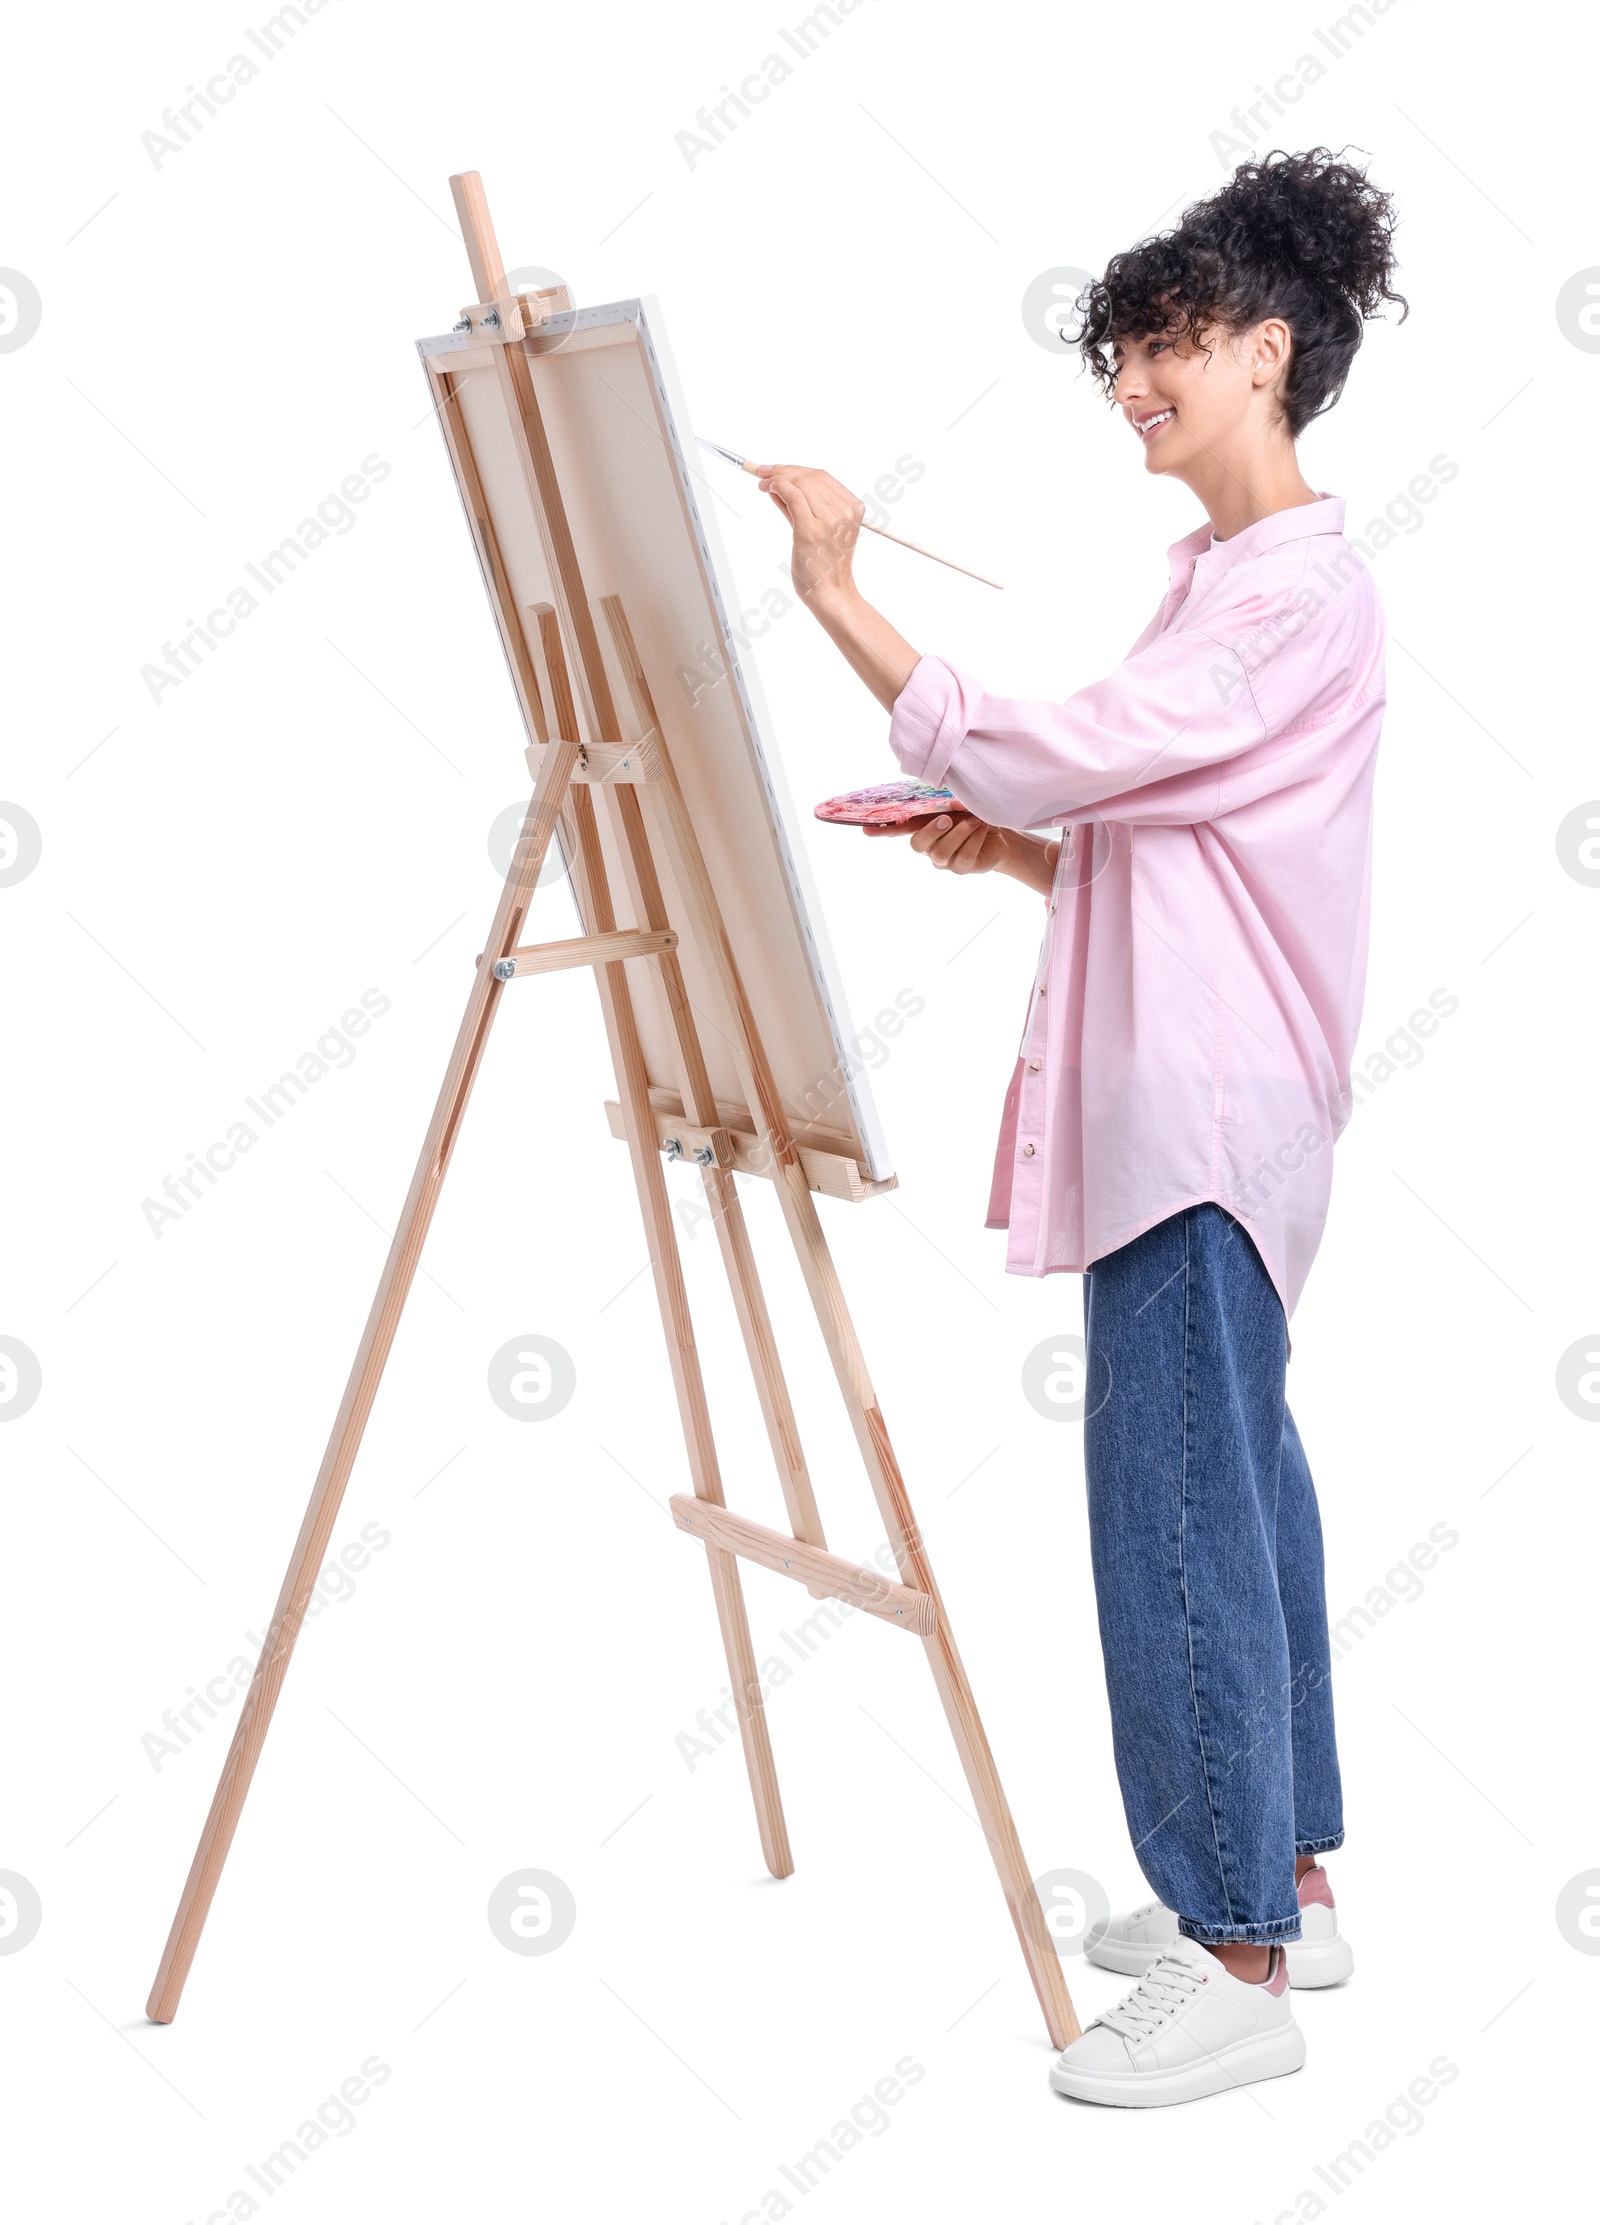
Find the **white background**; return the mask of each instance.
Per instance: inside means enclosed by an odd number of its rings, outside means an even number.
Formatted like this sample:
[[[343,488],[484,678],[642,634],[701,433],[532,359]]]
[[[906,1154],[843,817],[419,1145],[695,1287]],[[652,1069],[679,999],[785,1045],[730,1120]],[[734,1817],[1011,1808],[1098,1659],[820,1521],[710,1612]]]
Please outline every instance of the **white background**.
[[[39,332],[4,356],[8,744],[0,792],[43,830],[38,868],[0,893],[10,1060],[0,1329],[38,1356],[43,1392],[3,1430],[5,1694],[1,1863],[41,1896],[39,1935],[0,1965],[6,2160],[18,2216],[177,2221],[248,2215],[237,2188],[284,2217],[775,2218],[774,2189],[809,2217],[1082,2215],[1115,2204],[1210,2220],[1502,2212],[1575,2159],[1600,1964],[1560,1936],[1557,1892],[1600,1862],[1589,1707],[1595,1430],[1556,1395],[1557,1361],[1599,1327],[1591,1106],[1597,893],[1561,868],[1555,829],[1600,789],[1587,667],[1596,359],[1557,329],[1557,291],[1600,257],[1585,153],[1592,54],[1522,17],[1400,0],[1336,63],[1312,35],[1335,11],[1150,6],[1104,16],[867,0],[802,64],[760,7],[434,8],[334,0],[268,65],[230,7],[32,11],[11,33],[2,262],[39,289]],[[507,261],[556,269],[584,303],[656,292],[697,429],[753,454],[822,463],[862,490],[907,453],[925,465],[896,523],[1007,584],[1002,596],[878,543],[858,574],[907,635],[1011,694],[1066,694],[1118,661],[1165,591],[1165,549],[1200,516],[1019,307],[1040,271],[1104,261],[1224,182],[1229,113],[1311,51],[1328,64],[1269,146],[1352,145],[1399,200],[1407,322],[1377,324],[1302,461],[1360,532],[1442,451],[1460,472],[1374,562],[1392,631],[1363,1059],[1441,988],[1460,1008],[1361,1108],[1340,1146],[1331,1223],[1295,1324],[1291,1392],[1325,1509],[1333,1614],[1360,1603],[1437,1523],[1459,1542],[1351,1648],[1336,1681],[1350,1839],[1331,1866],[1357,1977],[1297,2004],[1310,2059],[1296,2078],[1138,2118],[1054,2100],[1045,2037],[919,1649],[859,1617],[820,1643],[769,1710],[798,1872],[766,1878],[736,1746],[687,1762],[677,1742],[727,1682],[702,1557],[663,1512],[687,1476],[592,986],[560,975],[507,995],[335,1537],[389,1539],[306,1629],[177,2023],[141,2011],[238,1705],[154,1763],[143,1740],[265,1628],[496,901],[487,829],[526,789],[516,711],[411,343],[449,326],[472,291],[445,181],[481,169]],[[803,830],[858,1024],[909,988],[926,1003],[870,1077],[902,1185],[886,1202],[821,1209],[1033,1868],[1089,1871],[1119,1905],[1142,1893],[1116,1793],[1088,1570],[1079,1433],[1023,1400],[1025,1355],[1081,1323],[1078,1278],[1009,1279],[984,1220],[991,1152],[1041,928],[1037,901],[1009,881],[962,883],[805,816]],[[893,773],[883,716],[798,607],[754,652],[799,803]],[[771,1196],[744,1185],[834,1549],[865,1556],[882,1536]],[[139,674],[370,454],[392,467],[358,512],[185,683],[153,703]],[[140,1209],[370,987],[392,1001],[355,1051],[157,1238]],[[770,1522],[782,1509],[710,1236],[683,1236],[733,1502]],[[553,1954],[508,1954],[485,1920],[494,1885],[528,1867],[566,1881],[578,1922]],[[576,1396],[534,1427],[489,1400],[489,1356],[532,1332],[572,1353]],[[276,2195],[246,2176],[373,2055],[390,2075]],[[781,521],[731,472],[714,496],[745,600],[780,582]],[[1316,2175],[1441,2056],[1458,2074],[1342,2196]],[[907,2056],[923,2074],[809,2194],[781,2176]],[[675,136],[774,50],[794,74],[692,168]],[[158,168],[140,137],[239,51],[260,74]],[[761,1658],[812,1603],[755,1569],[745,1584]],[[1085,2018],[1123,1985],[1071,1961]],[[570,931],[559,885],[530,931]]]

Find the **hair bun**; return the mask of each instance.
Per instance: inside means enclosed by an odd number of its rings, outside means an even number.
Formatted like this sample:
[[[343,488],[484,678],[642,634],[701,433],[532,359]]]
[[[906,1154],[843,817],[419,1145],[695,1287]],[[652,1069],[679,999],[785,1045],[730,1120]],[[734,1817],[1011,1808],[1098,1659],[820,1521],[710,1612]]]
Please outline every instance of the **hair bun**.
[[[1297,272],[1308,284],[1341,292],[1363,317],[1373,315],[1385,301],[1402,299],[1387,290],[1394,269],[1392,197],[1371,184],[1363,171],[1336,158],[1325,146],[1299,153],[1272,152],[1261,161],[1240,164],[1220,200],[1233,203],[1237,218],[1216,242],[1225,254],[1236,246],[1241,261],[1263,262]]]
[[[1185,208],[1178,225],[1110,258],[1102,279],[1089,281],[1075,304],[1082,322],[1073,342],[1108,399],[1119,379],[1114,347],[1120,339],[1162,334],[1198,344],[1213,327],[1241,332],[1272,316],[1288,322],[1294,345],[1278,396],[1291,438],[1338,399],[1363,333],[1363,322],[1390,301],[1409,314],[1405,297],[1394,291],[1393,199],[1370,182],[1365,171],[1320,146],[1296,154],[1277,150],[1239,166],[1218,193]]]

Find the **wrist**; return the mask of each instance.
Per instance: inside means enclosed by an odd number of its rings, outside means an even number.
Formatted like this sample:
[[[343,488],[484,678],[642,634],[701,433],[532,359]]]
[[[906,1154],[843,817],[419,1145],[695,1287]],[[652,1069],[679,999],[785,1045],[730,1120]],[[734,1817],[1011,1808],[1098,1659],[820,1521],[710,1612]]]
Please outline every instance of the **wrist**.
[[[1054,841],[1042,844],[1017,831],[1002,829],[1007,854],[997,870],[1014,877],[1040,894],[1048,894],[1053,884],[1055,867],[1059,853],[1059,843]]]
[[[803,602],[825,626],[847,625],[856,620],[866,606],[861,593],[851,578],[840,579],[835,575],[820,579],[803,587],[796,581],[796,588]]]

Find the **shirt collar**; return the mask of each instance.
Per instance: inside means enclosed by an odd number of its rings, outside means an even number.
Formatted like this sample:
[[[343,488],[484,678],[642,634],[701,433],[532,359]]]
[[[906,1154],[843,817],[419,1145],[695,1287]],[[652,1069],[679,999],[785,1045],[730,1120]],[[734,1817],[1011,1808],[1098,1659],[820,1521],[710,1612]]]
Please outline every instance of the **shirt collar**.
[[[1274,512],[1227,539],[1211,546],[1212,525],[1207,520],[1169,548],[1169,564],[1175,578],[1198,560],[1206,562],[1211,570],[1219,572],[1290,540],[1343,532],[1345,508],[1344,498],[1319,491],[1317,500]]]

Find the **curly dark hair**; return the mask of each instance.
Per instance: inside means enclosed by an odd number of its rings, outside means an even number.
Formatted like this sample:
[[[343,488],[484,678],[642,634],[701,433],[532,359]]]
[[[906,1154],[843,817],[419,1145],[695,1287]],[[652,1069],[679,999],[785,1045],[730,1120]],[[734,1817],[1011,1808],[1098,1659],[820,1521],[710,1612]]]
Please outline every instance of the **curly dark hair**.
[[[1240,333],[1268,316],[1282,317],[1292,332],[1291,354],[1280,392],[1281,410],[1292,438],[1338,399],[1363,333],[1363,322],[1388,302],[1401,303],[1403,323],[1410,304],[1390,287],[1396,266],[1391,244],[1395,221],[1391,196],[1372,186],[1365,173],[1321,146],[1296,154],[1273,149],[1263,160],[1240,164],[1221,191],[1186,208],[1178,225],[1110,258],[1103,277],[1082,288],[1074,306],[1077,330],[1062,330],[1110,400],[1118,372],[1111,352],[1117,339],[1163,334],[1204,348],[1208,328]]]

